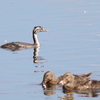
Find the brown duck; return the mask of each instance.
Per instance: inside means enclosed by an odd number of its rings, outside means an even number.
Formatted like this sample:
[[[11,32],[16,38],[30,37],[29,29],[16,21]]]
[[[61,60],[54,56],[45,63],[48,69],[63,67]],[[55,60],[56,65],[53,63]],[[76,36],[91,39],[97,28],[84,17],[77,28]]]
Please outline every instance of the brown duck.
[[[74,78],[76,77],[71,73],[67,73],[66,79],[65,77],[62,81],[63,82],[67,81],[66,82],[66,83],[63,87],[63,89],[68,90],[89,90],[90,89],[95,90],[99,90],[100,88],[100,81],[93,80],[89,80],[85,81],[84,80],[80,82],[80,80]]]
[[[50,71],[47,71],[44,75],[42,83],[42,86],[46,87],[46,84],[65,84],[67,82],[61,80],[65,80],[65,79],[67,75],[67,73],[63,74],[65,75],[59,76],[57,79],[54,73]],[[90,73],[86,74],[78,75],[74,75],[72,76],[76,77],[77,80],[82,81],[84,80],[85,81],[89,79],[92,74],[93,73]]]
[[[74,85],[82,83],[87,81],[88,79],[89,81],[90,76],[91,78],[92,73],[89,73],[85,74],[77,75],[73,74],[74,81]],[[64,85],[65,84],[67,80],[66,81],[67,77],[70,77],[71,75],[72,74],[68,72],[66,73],[61,77],[63,77],[61,81],[59,82]]]

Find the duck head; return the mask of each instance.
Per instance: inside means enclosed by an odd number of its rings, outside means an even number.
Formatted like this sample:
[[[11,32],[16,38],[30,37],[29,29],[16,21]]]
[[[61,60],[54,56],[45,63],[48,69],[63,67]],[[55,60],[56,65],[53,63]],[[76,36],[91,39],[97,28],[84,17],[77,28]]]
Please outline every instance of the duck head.
[[[53,72],[49,71],[47,71],[44,75],[43,77],[42,86],[46,87],[46,84],[57,84],[57,80],[55,74]]]
[[[65,85],[63,84],[67,84],[69,86],[73,87],[74,83],[74,78],[75,76],[71,73],[67,72],[69,73],[65,73],[63,76],[63,78],[60,82],[60,84]]]

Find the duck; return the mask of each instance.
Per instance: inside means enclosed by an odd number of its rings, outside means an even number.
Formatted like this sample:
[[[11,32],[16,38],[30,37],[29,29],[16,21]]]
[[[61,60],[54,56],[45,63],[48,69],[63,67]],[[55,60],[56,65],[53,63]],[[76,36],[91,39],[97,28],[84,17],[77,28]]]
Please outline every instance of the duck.
[[[13,42],[7,43],[3,45],[0,46],[0,48],[12,50],[13,51],[22,49],[33,48],[41,46],[40,45],[39,41],[38,40],[37,34],[40,32],[48,32],[50,31],[46,30],[41,26],[35,26],[32,33],[33,35],[33,40],[34,44],[27,43],[21,42]]]
[[[41,83],[44,88],[46,88],[46,85],[49,84],[55,85],[58,84],[62,85],[65,84],[65,81],[64,82],[61,80],[65,80],[65,77],[66,79],[66,75],[68,73],[64,73],[66,74],[60,76],[57,78],[56,77],[56,76],[53,72],[49,71],[45,72],[45,73],[43,77],[42,83]],[[74,75],[75,78],[76,76],[79,81],[85,80],[88,80],[90,78],[91,74],[92,73],[87,73],[89,74],[76,75]],[[79,76],[80,79],[78,79]]]
[[[90,79],[90,78],[92,75],[92,73],[88,73],[84,74],[78,75],[73,74],[74,81],[74,85],[77,84],[79,84],[85,82]],[[62,80],[58,83],[61,83],[63,86],[66,82],[67,76],[68,78],[71,74],[72,73],[68,72],[66,73],[62,76]]]
[[[42,83],[41,83],[44,88],[45,88],[47,84],[53,84],[53,85],[57,84],[57,80],[56,75],[52,72],[51,71],[47,71],[44,75],[43,78]]]
[[[66,90],[81,90],[79,91],[88,90],[100,90],[100,81],[94,80],[90,80],[84,81],[84,80],[80,82],[80,80],[75,80],[75,76],[71,73],[68,73],[66,77],[66,79],[65,77],[62,81],[66,82],[65,81],[67,82],[63,85],[63,89]]]

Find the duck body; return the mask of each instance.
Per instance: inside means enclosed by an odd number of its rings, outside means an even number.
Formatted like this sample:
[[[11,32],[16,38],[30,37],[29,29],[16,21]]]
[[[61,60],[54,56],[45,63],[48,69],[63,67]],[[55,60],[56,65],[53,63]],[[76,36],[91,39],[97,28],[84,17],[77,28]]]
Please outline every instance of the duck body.
[[[53,85],[60,84],[61,87],[65,82],[62,82],[62,80],[65,80],[67,76],[67,73],[64,73],[66,74],[59,76],[57,79],[54,73],[50,71],[48,71],[44,74],[42,83],[41,83],[43,87],[46,87],[46,85],[51,84]],[[79,81],[81,81],[84,79],[85,81],[86,79],[90,78],[91,74],[89,72],[88,74],[76,75],[73,76],[78,78],[77,79],[78,79],[80,80]],[[80,79],[79,78],[80,76],[81,78]],[[88,77],[89,78],[87,78],[87,77]]]
[[[67,82],[67,78],[71,79],[70,78],[70,75],[72,75],[72,77],[74,80],[74,86],[85,82],[88,80],[89,80],[90,76],[91,78],[92,73],[83,74],[79,75],[72,74],[68,72],[69,73],[65,73],[63,76],[62,80],[59,82],[63,85]]]
[[[81,84],[78,86],[74,87],[74,90],[100,90],[100,81],[94,80],[89,80],[83,84]]]
[[[94,80],[90,80],[84,81],[84,80],[80,82],[79,80],[75,80],[74,75],[70,73],[70,75],[69,73],[65,80],[62,81],[65,81],[66,79],[66,83],[63,85],[63,89],[66,90],[95,90],[96,88],[96,90],[100,89],[100,81]]]
[[[40,45],[39,40],[38,42],[38,37],[37,36],[38,32],[48,32],[48,30],[46,30],[42,27],[40,26],[36,26],[35,28],[34,26],[33,33],[33,38],[34,44],[27,43],[21,42],[13,42],[7,43],[3,45],[0,46],[0,48],[7,49],[14,51],[23,49],[32,48],[39,47]]]

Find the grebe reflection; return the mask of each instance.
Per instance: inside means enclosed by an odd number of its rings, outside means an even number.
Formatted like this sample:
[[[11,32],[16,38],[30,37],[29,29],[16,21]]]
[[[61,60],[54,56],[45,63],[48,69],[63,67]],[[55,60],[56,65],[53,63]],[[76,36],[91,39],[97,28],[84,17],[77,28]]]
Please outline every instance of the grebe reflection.
[[[38,57],[39,49],[41,47],[36,47],[35,49],[34,47],[33,58],[33,63],[38,64],[42,64],[47,62],[49,61],[44,61],[45,59],[39,56]],[[38,67],[44,67],[42,66],[35,66]],[[43,60],[43,62],[40,61]]]

